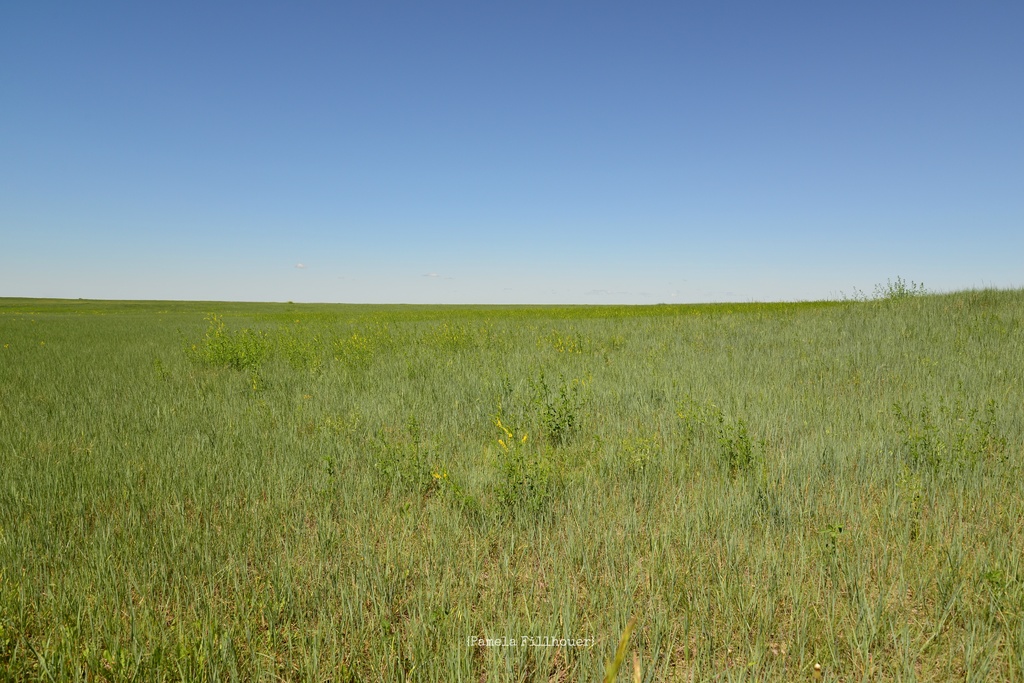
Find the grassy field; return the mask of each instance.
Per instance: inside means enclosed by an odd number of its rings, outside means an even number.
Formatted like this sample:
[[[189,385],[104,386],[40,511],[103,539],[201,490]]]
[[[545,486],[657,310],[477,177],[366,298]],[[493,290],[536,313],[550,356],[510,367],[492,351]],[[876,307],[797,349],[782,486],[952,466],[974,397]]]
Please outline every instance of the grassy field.
[[[879,300],[782,304],[630,307],[451,307],[0,300],[0,678],[20,680],[599,681],[631,615],[638,618],[620,680],[632,680],[634,652],[644,680],[810,680],[815,662],[830,681],[1024,680],[1024,291],[970,291],[939,296],[892,290]]]

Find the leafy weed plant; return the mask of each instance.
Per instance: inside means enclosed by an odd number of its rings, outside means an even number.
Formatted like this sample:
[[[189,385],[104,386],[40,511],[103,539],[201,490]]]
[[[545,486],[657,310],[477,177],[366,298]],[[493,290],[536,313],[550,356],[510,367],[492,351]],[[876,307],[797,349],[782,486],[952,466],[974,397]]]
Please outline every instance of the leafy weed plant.
[[[495,418],[495,425],[500,432],[497,440],[499,448],[498,457],[498,479],[494,490],[496,501],[503,510],[510,513],[524,512],[534,515],[546,511],[561,485],[561,474],[549,449],[535,447],[530,441],[528,433],[521,433],[502,422],[500,418]]]
[[[764,444],[753,440],[749,433],[746,422],[742,417],[732,421],[727,420],[721,408],[711,401],[700,402],[687,395],[677,406],[676,415],[681,420],[683,435],[691,447],[705,447],[712,443],[718,460],[727,470],[732,478],[753,470],[759,461],[759,451],[763,452]]]
[[[402,492],[425,495],[436,489],[441,482],[435,475],[439,467],[434,461],[434,456],[424,441],[420,424],[414,415],[406,420],[404,431],[384,428],[378,430],[374,444],[375,450],[374,468],[385,488],[389,490],[396,489]]]
[[[927,399],[922,400],[916,410],[911,406],[894,404],[892,409],[900,434],[897,450],[912,467],[935,469],[959,468],[1006,460],[1008,441],[997,424],[997,406],[992,398],[981,408],[967,406],[961,397],[952,402],[940,401],[936,410]]]
[[[207,318],[208,326],[205,336],[200,342],[191,346],[190,355],[194,358],[209,365],[224,366],[237,370],[256,370],[271,353],[271,343],[264,332],[246,328],[233,332],[229,331],[221,315],[211,314]]]
[[[927,295],[928,293],[923,283],[916,283],[912,281],[908,285],[901,277],[897,277],[894,281],[888,279],[885,285],[877,284],[874,289],[874,299],[884,301],[900,301],[908,299]]]
[[[575,434],[580,425],[583,402],[580,391],[582,384],[578,381],[567,382],[560,376],[557,391],[550,388],[542,371],[535,380],[531,379],[529,383],[533,395],[532,402],[539,416],[544,436],[552,446],[560,446],[568,442]]]

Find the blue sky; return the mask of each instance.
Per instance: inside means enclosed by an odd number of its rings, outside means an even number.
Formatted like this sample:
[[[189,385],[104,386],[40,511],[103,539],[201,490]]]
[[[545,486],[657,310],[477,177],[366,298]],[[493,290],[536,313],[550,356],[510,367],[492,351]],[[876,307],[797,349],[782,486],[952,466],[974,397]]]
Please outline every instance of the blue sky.
[[[441,303],[634,303],[820,299],[901,276],[936,290],[1024,286],[1024,2],[766,3],[478,2],[4,3],[0,22],[0,296],[234,300]]]

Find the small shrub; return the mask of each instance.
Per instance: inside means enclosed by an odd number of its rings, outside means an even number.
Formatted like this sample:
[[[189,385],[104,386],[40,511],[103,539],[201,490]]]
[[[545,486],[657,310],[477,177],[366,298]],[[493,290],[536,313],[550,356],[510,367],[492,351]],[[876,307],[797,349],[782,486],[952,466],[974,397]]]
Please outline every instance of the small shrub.
[[[154,372],[160,381],[166,381],[171,378],[171,374],[165,367],[162,361],[159,357],[155,357],[153,363]]]
[[[585,401],[582,394],[584,383],[579,380],[566,381],[561,375],[557,389],[551,388],[542,370],[536,379],[526,380],[528,390],[524,393],[505,375],[500,380],[495,419],[507,425],[522,425],[523,429],[539,435],[538,440],[555,447],[568,445],[577,435],[582,422]]]
[[[568,442],[575,434],[579,426],[583,404],[580,394],[580,381],[565,383],[561,376],[557,392],[552,392],[547,383],[542,371],[537,380],[529,382],[534,396],[532,401],[538,413],[545,438],[554,446],[559,446]]]
[[[902,502],[904,512],[902,516],[908,525],[908,536],[911,541],[916,540],[920,534],[922,522],[922,516],[924,509],[924,484],[920,473],[911,469],[907,464],[903,462],[895,482],[896,491]]]
[[[909,285],[900,277],[894,280],[887,280],[886,284],[876,284],[873,291],[873,296],[867,295],[864,291],[854,287],[851,294],[840,292],[842,301],[867,302],[872,300],[883,301],[899,301],[918,296],[922,296],[929,293],[922,283],[916,283],[911,281]]]
[[[333,345],[335,358],[351,369],[363,369],[369,366],[378,355],[392,347],[395,342],[389,330],[386,325],[379,325],[368,330],[354,332],[349,336],[336,339]]]
[[[374,445],[375,451],[374,468],[377,472],[383,485],[389,489],[393,488],[410,493],[426,495],[438,486],[433,474],[438,469],[432,466],[428,449],[423,442],[419,423],[415,416],[411,416],[406,423],[404,431],[389,429],[382,429],[378,431]]]
[[[711,402],[699,402],[687,395],[678,405],[676,414],[682,422],[683,436],[692,443],[711,434],[718,435],[724,422],[724,416],[721,408]]]
[[[335,358],[351,368],[360,368],[369,364],[374,354],[374,350],[371,340],[364,335],[355,332],[348,337],[337,340],[334,345]]]
[[[549,451],[538,451],[529,441],[528,434],[519,432],[496,418],[494,423],[500,431],[498,442],[500,448],[498,464],[499,477],[495,489],[495,496],[500,506],[508,512],[520,510],[536,514],[547,508],[555,494],[560,482],[560,476]]]
[[[819,531],[823,548],[828,556],[835,557],[839,548],[844,528],[843,524],[835,523],[829,523]]]
[[[734,424],[722,423],[718,439],[722,459],[727,466],[731,477],[735,477],[744,472],[750,471],[755,463],[755,457],[753,444],[751,440],[744,420],[740,419]]]
[[[472,332],[467,326],[451,324],[446,321],[440,325],[426,330],[419,339],[424,346],[432,347],[443,352],[454,353],[472,348],[477,343]]]
[[[465,513],[473,517],[478,517],[482,510],[479,500],[467,492],[448,471],[446,467],[438,467],[431,472],[435,487],[436,496],[440,499],[449,501]]]
[[[538,347],[543,347],[545,340],[549,346],[559,353],[568,354],[582,354],[590,351],[593,345],[590,340],[579,332],[574,330],[564,334],[552,329],[546,340],[538,339]]]
[[[892,410],[900,433],[897,450],[911,467],[935,469],[969,466],[979,462],[1006,461],[1007,440],[996,423],[996,405],[994,400],[989,400],[982,409],[965,407],[963,400],[959,398],[952,403],[941,401],[937,410],[933,410],[927,400],[923,401],[918,409],[894,404]]]
[[[746,423],[741,417],[734,422],[727,421],[721,408],[712,402],[699,402],[688,396],[677,406],[677,416],[683,421],[683,436],[692,444],[714,444],[720,461],[726,466],[731,477],[753,470],[759,460],[755,446],[760,445],[763,451],[763,443],[752,441]]]
[[[898,301],[908,299],[913,297],[926,295],[928,292],[925,288],[923,283],[910,282],[909,286],[901,277],[897,277],[895,281],[888,280],[885,285],[877,284],[874,289],[874,298],[878,300],[889,301]]]
[[[323,362],[320,349],[321,341],[318,336],[304,337],[287,332],[280,340],[279,345],[283,356],[294,370],[300,371],[317,372],[321,367]]]
[[[620,446],[621,460],[626,470],[633,474],[640,474],[648,468],[659,446],[657,438],[644,436],[629,436],[621,441]]]
[[[236,370],[256,370],[270,354],[271,346],[265,333],[247,328],[234,332],[229,332],[220,315],[212,314],[206,318],[209,325],[202,341],[191,346],[189,353],[195,359],[206,364],[229,367]]]

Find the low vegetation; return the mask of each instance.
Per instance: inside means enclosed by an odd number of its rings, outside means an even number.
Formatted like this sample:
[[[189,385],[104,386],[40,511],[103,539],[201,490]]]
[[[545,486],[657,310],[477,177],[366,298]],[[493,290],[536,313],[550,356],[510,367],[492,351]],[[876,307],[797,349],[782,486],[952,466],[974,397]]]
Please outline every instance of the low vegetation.
[[[579,680],[799,680],[816,674],[833,681],[1024,680],[1024,385],[1024,291],[974,291],[937,295],[899,279],[867,295],[815,303],[631,307],[449,307],[0,300],[0,678],[14,680],[574,681]]]

